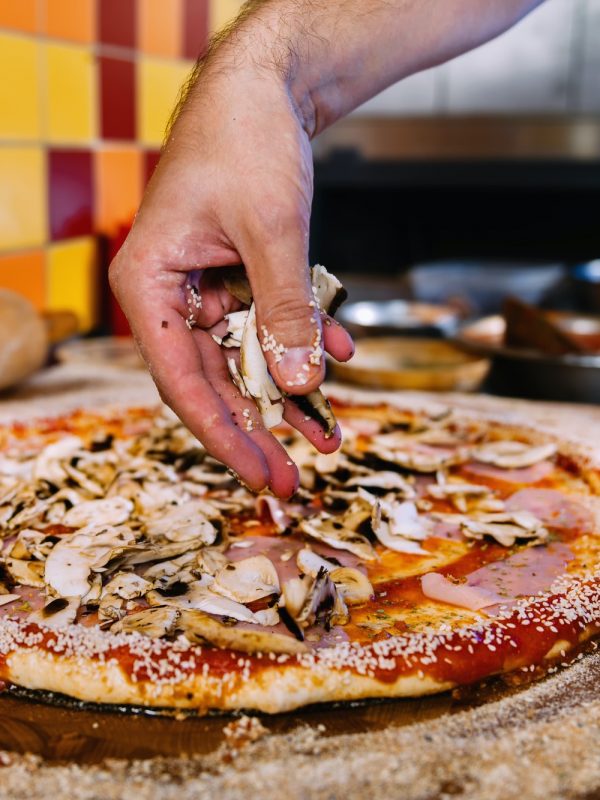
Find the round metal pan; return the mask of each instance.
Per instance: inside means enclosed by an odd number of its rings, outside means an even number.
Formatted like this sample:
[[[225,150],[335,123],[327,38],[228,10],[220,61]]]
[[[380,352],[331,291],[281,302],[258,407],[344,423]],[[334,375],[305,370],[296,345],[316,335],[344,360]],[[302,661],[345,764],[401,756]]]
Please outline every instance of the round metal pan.
[[[492,315],[464,325],[454,337],[454,342],[467,352],[492,359],[492,368],[485,386],[486,390],[499,394],[534,399],[595,403],[600,402],[600,354],[570,354],[559,356],[547,355],[534,350],[507,347],[504,343],[505,323],[501,315]],[[600,334],[600,318],[587,315],[557,313],[553,316],[566,329],[578,334]]]

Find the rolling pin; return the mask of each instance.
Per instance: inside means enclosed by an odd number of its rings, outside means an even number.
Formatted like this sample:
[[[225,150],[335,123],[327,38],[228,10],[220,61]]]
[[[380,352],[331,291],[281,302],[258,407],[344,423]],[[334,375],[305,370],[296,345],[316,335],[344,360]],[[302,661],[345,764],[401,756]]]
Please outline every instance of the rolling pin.
[[[77,317],[71,312],[46,312],[42,317],[30,302],[19,294],[5,289],[0,289],[0,390],[16,385],[34,373],[47,362],[49,346],[77,333],[78,325]]]

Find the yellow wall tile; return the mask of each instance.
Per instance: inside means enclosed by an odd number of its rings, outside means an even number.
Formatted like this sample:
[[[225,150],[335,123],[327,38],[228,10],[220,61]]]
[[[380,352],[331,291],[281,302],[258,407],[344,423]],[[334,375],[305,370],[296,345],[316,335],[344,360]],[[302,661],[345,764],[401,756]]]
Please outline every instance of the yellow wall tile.
[[[209,19],[211,31],[217,31],[226,24],[232,21],[239,11],[243,3],[243,0],[211,0],[210,5],[210,14]]]
[[[38,245],[45,241],[47,228],[46,170],[45,155],[41,148],[31,147],[6,147],[0,147],[0,248],[5,250]]]
[[[41,125],[39,83],[39,47],[34,41],[17,35],[1,34],[0,39],[0,114],[0,138],[29,140],[42,138]]]
[[[180,88],[187,78],[193,66],[192,62],[170,62],[146,58],[142,58],[138,63],[138,132],[140,140],[144,143],[150,145],[160,145],[163,140],[165,128],[178,96]]]
[[[81,143],[88,142],[95,137],[97,128],[96,111],[97,84],[95,59],[91,51],[84,47],[49,44],[46,48],[47,92],[47,136],[52,143]]]
[[[47,275],[47,309],[52,310],[70,310],[76,313],[80,321],[80,329],[83,333],[94,327],[98,318],[98,278],[96,241],[91,237],[84,237],[53,245],[48,249]]]

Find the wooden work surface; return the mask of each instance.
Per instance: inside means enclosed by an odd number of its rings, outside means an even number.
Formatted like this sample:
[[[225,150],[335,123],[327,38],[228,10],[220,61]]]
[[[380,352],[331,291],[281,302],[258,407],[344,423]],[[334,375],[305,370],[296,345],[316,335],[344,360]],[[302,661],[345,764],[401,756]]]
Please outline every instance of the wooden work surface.
[[[9,689],[0,696],[0,798],[67,797],[71,798],[122,797],[143,797],[180,800],[204,796],[240,797],[265,796],[274,779],[288,800],[295,798],[349,798],[381,795],[431,800],[457,794],[465,798],[537,798],[596,797],[600,784],[600,703],[595,701],[600,680],[600,656],[592,653],[570,668],[530,686],[508,687],[499,679],[483,687],[421,699],[316,707],[271,717],[259,716],[265,735],[234,758],[228,755],[226,730],[234,716],[184,716],[81,705],[67,699]],[[156,393],[143,371],[123,371],[90,365],[52,369],[0,401],[0,420],[56,414],[80,406],[156,403]],[[523,412],[536,423],[590,442],[594,430],[600,431],[599,408],[519,403],[481,396],[439,395],[436,400],[493,414]],[[491,770],[499,767],[489,759],[499,760],[506,774],[500,778]],[[536,765],[528,769],[523,753]],[[409,771],[419,768],[419,782]]]
[[[218,749],[225,741],[224,727],[237,717],[231,714],[202,716],[154,712],[146,710],[81,704],[64,697],[43,693],[10,689],[0,696],[0,749],[23,753],[34,753],[49,761],[76,761],[80,763],[99,763],[108,758],[142,759],[160,756],[206,755]],[[257,715],[268,731],[277,734],[287,734],[302,726],[309,726],[327,736],[364,733],[435,719],[445,714],[462,711],[519,691],[505,686],[499,681],[488,686],[416,699],[315,706],[294,712],[272,716]]]

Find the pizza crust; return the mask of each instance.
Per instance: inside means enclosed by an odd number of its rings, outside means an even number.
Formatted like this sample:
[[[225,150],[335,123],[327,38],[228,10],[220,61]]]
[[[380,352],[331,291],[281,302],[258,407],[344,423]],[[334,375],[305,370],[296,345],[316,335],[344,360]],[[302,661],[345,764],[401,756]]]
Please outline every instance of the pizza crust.
[[[118,664],[99,662],[82,658],[60,658],[51,653],[22,648],[15,651],[8,657],[3,679],[28,689],[59,693],[89,703],[205,710],[253,710],[271,714],[290,711],[312,704],[382,698],[413,698],[435,694],[457,687],[457,683],[439,681],[424,674],[401,675],[394,681],[381,681],[373,677],[321,667],[317,670],[301,666],[292,665],[267,667],[260,672],[242,680],[240,675],[234,685],[224,685],[218,679],[196,674],[174,684],[159,684],[148,681],[132,681]],[[545,656],[546,660],[563,659],[573,646],[565,640],[558,640]],[[579,643],[583,643],[597,633],[597,628],[589,626],[580,634]]]

